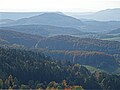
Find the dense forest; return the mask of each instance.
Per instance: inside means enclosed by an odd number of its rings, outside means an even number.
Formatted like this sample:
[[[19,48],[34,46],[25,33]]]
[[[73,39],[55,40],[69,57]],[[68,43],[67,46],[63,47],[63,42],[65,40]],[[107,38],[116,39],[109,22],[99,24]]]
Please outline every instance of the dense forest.
[[[69,51],[65,50],[67,51],[63,50],[46,50],[46,53],[44,49],[44,53],[45,53],[55,59],[59,61],[63,61],[66,60],[71,61],[69,62],[76,64],[74,63],[78,63],[82,65],[88,65],[93,67],[98,68],[105,71],[109,73],[120,73],[120,72],[116,70],[119,69],[119,63],[113,55],[107,54],[102,52],[88,51]]]
[[[120,89],[120,76],[116,75],[112,75],[105,73],[101,72],[97,72],[91,73],[88,69],[83,66],[79,64],[74,64],[68,61],[64,61],[62,62],[54,60],[50,57],[45,55],[41,52],[33,51],[35,50],[23,49],[19,49],[21,48],[16,49],[7,47],[6,48],[0,47],[0,88],[8,89],[9,88],[17,89],[19,88],[24,89],[35,88],[48,89],[52,88],[57,89],[63,89],[67,88],[72,89],[72,88],[87,89]]]

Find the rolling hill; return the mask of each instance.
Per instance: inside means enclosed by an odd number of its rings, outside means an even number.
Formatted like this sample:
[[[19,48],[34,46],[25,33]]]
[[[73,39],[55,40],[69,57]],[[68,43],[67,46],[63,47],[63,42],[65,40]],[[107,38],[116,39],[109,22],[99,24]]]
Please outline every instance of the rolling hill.
[[[113,30],[108,33],[110,34],[120,34],[120,28]]]
[[[113,54],[114,53],[120,53],[120,42],[114,41],[101,40],[97,39],[84,38],[74,37],[66,35],[60,35],[58,36],[50,37],[43,39],[39,42],[38,47],[45,48],[51,50],[78,50],[93,51],[104,52]]]
[[[47,36],[61,35],[78,35],[85,34],[87,33],[78,30],[78,29],[70,27],[61,27],[46,25],[16,25],[16,26],[2,27],[0,27],[2,29],[6,29],[15,31],[24,33],[38,35],[42,36],[46,36],[49,37]]]
[[[120,21],[97,21],[91,20],[93,21],[82,21],[84,24],[83,28],[82,26],[80,30],[86,32],[90,32],[101,33],[105,33],[105,34],[111,31],[112,30],[113,30],[120,27]]]
[[[119,42],[115,42],[102,40],[85,38],[74,37],[66,35],[61,35],[50,37],[43,37],[35,35],[27,34],[14,31],[8,30],[0,30],[0,45],[6,45],[10,46],[15,44],[30,48],[36,48],[38,52],[40,48],[44,50],[42,52],[46,54],[47,56],[51,56],[51,58],[56,59],[54,60],[65,62],[63,61],[67,60],[73,63],[78,63],[82,65],[86,65],[91,66],[95,68],[103,70],[110,73],[116,71],[119,66],[115,59],[112,55],[106,54],[106,53],[115,54],[120,54],[120,44]],[[116,72],[119,73],[119,72],[120,71]],[[15,47],[14,45],[13,47]],[[106,52],[104,53],[102,52]]]
[[[14,20],[8,19],[0,19],[0,24],[5,24],[14,22]]]
[[[33,35],[21,33],[15,31],[5,30],[1,30],[0,28],[0,40],[1,44],[9,44],[10,45],[15,44],[22,45],[26,47],[34,47],[37,42],[44,37]]]

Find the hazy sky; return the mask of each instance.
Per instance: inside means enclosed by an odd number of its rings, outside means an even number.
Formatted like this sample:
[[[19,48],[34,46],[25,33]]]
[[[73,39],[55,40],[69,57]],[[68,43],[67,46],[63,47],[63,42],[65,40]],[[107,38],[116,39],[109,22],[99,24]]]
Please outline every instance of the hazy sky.
[[[92,12],[106,9],[119,8],[120,8],[120,0],[0,0],[0,11],[25,11],[23,12],[28,11],[55,11],[70,12]]]

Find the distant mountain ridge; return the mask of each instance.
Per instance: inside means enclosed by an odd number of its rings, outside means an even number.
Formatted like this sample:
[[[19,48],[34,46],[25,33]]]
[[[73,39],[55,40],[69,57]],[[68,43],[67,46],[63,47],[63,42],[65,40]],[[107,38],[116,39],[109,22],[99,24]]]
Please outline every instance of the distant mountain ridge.
[[[80,15],[77,14],[76,16],[75,14],[71,15],[71,16],[81,19],[90,19],[100,21],[120,21],[120,8],[117,8],[113,9],[109,9],[103,10],[93,13],[85,15],[78,14]]]
[[[120,13],[120,8],[115,8],[113,9],[109,9],[101,10],[97,12],[63,12],[65,13],[59,12],[51,12],[54,13],[61,14],[62,15],[66,15],[64,14],[71,16],[72,16],[79,19],[95,20],[100,21],[120,21],[120,15],[119,17]],[[43,14],[44,13],[51,13],[49,12],[0,12],[1,19],[11,19],[15,20],[23,18],[26,18],[34,16]]]
[[[46,12],[0,12],[0,19],[8,19],[17,20],[22,18],[26,18],[38,15],[45,13],[48,13]],[[55,12],[53,13],[64,14],[61,12]]]
[[[68,16],[60,12],[50,12],[42,13],[42,12],[38,15],[34,15],[36,16],[29,17],[29,14],[27,18],[23,18],[18,20],[15,20],[11,22],[9,21],[5,23],[0,24],[0,27],[17,26],[15,25],[45,25],[57,27],[64,27],[73,28],[83,32],[88,32],[101,33],[105,33],[117,28],[119,28],[120,24],[120,21],[97,21],[90,19],[92,20],[80,20],[70,16]],[[49,32],[49,31],[45,32],[47,33],[46,36]],[[74,30],[72,31],[73,33],[74,35]],[[54,31],[56,30],[53,31],[55,32],[58,30]],[[63,32],[63,31],[62,29],[61,31]],[[65,31],[67,30],[64,30],[64,32]],[[61,33],[63,34],[65,33]],[[52,32],[52,29],[51,30]],[[71,33],[71,30],[70,31]],[[67,33],[68,35],[68,32]]]
[[[23,18],[15,21],[11,23],[9,23],[6,25],[4,26],[9,26],[12,25],[10,26],[17,25],[33,25],[31,24],[38,25],[47,25],[56,26],[71,27],[79,27],[84,24],[79,20],[75,18],[61,14],[55,13],[44,13],[36,16],[34,16],[27,18]],[[1,25],[3,26],[5,25]]]

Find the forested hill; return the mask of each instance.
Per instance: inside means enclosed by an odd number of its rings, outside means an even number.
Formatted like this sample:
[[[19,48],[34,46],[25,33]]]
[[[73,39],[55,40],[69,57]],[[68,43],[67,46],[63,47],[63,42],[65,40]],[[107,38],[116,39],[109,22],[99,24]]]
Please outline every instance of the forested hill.
[[[9,44],[10,45],[15,44],[20,45],[31,48],[32,47],[34,47],[39,40],[42,39],[43,39],[43,37],[36,35],[27,34],[14,31],[7,29],[0,29],[0,44]]]
[[[116,75],[111,75],[103,73],[95,72],[93,74],[83,66],[82,66],[78,64],[73,64],[69,62],[57,62],[50,59],[51,58],[39,52],[28,50],[22,49],[18,49],[2,48],[0,47],[0,88],[9,89],[7,88],[20,89],[36,89],[34,88],[41,89],[52,89],[50,88],[59,89],[69,89],[77,87],[87,89],[120,89],[120,77]]]
[[[45,48],[51,50],[76,50],[95,51],[109,53],[111,54],[120,53],[120,42],[114,41],[101,40],[97,39],[84,38],[74,37],[66,35],[57,35],[59,36],[50,37],[43,39],[39,42],[38,47],[41,48]]]
[[[50,51],[43,52],[55,59],[59,61],[65,62],[63,61],[67,60],[70,61],[72,63],[78,63],[82,65],[88,65],[93,67],[98,68],[105,71],[109,73],[120,73],[119,71],[117,72],[116,72],[119,67],[119,64],[113,56],[105,53],[100,52],[84,51],[73,51],[57,50],[48,50]]]
[[[25,48],[31,48],[36,49],[38,50],[42,48],[43,49],[43,53],[45,53],[58,61],[63,61],[67,60],[73,63],[78,63],[82,65],[88,65],[94,67],[98,69],[101,69],[107,72],[111,73],[115,73],[119,74],[120,73],[119,66],[119,60],[115,60],[117,59],[113,56],[115,55],[119,55],[116,57],[119,57],[120,55],[120,42],[103,40],[86,38],[82,38],[65,35],[61,35],[52,37],[43,37],[35,35],[27,34],[14,31],[8,30],[0,30],[0,46],[1,44],[4,48],[5,45],[9,47],[18,48],[20,47]],[[49,52],[46,53],[46,51],[44,49],[48,50]]]
[[[108,33],[110,34],[120,34],[120,28],[113,30]]]
[[[32,24],[34,25],[20,25],[10,26],[4,27],[0,27],[2,29],[14,30],[15,31],[24,33],[28,34],[37,35],[44,36],[49,37],[47,36],[61,35],[77,35],[86,34],[86,33],[81,31],[78,29],[71,27],[65,27],[61,26],[57,27],[59,26],[44,25],[36,25]]]

